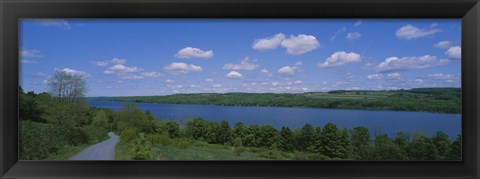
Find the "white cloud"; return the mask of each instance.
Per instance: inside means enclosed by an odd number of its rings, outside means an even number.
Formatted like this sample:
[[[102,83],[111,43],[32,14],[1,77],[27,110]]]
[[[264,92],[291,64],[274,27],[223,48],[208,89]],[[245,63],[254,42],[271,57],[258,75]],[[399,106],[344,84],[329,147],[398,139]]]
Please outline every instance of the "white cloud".
[[[283,66],[285,67],[281,67],[280,70],[279,68],[277,72],[282,74],[286,74],[293,75],[294,73],[294,69],[292,67],[288,66]]]
[[[283,33],[279,33],[273,36],[261,39],[256,39],[252,45],[252,48],[261,51],[265,51],[277,48],[280,44],[285,38],[285,36]]]
[[[345,31],[346,33],[347,28],[345,27],[343,27],[341,28],[335,32],[336,33],[332,36],[331,36],[330,40],[333,41],[337,38],[336,37],[344,33]]]
[[[400,57],[402,58],[395,57],[391,57],[387,58],[382,62],[377,65],[375,69],[378,72],[400,71],[403,70],[414,70],[426,68],[445,64],[445,60],[437,60],[437,57],[429,55],[423,55],[425,56],[413,57]]]
[[[370,79],[382,79],[383,77],[383,75],[381,74],[371,74],[373,75],[368,75],[367,78]]]
[[[419,83],[420,84],[424,82],[424,80],[420,79],[418,79],[418,78],[414,80],[415,83]]]
[[[360,38],[361,37],[361,33],[357,32],[351,32],[347,34],[346,38],[350,40],[356,40]]]
[[[44,56],[40,50],[34,49],[29,50],[27,49],[22,49],[20,52],[20,57],[23,58],[33,57],[36,58],[40,58],[44,57]]]
[[[23,59],[19,61],[23,64],[34,64],[38,63],[34,60],[29,60]]]
[[[245,57],[245,58],[241,60],[240,64],[225,64],[223,67],[223,69],[234,70],[255,70],[259,65],[257,64],[249,63],[250,59],[249,57]]]
[[[444,53],[446,54],[448,58],[459,59],[461,58],[461,47],[457,46],[453,46],[455,47],[451,47]]]
[[[114,64],[125,64],[126,63],[126,59],[113,58],[110,62]]]
[[[434,45],[435,48],[438,48],[445,49],[451,46],[451,42],[449,41],[441,41],[435,44]]]
[[[112,60],[98,61],[91,61],[90,63],[96,66],[103,67],[107,66],[111,64],[120,65],[122,65],[126,63],[126,59],[113,58]]]
[[[103,67],[107,66],[110,64],[108,62],[104,61],[91,61],[90,63],[96,66]]]
[[[269,72],[270,71],[266,69],[263,69],[259,71],[264,75],[268,77],[272,77],[273,75]]]
[[[122,64],[117,64],[109,68],[109,70],[114,71],[128,73],[140,72],[144,70],[143,69],[136,67],[129,67]]]
[[[213,82],[214,80],[210,78],[206,78],[205,81],[206,82]]]
[[[175,55],[176,57],[181,58],[185,58],[189,59],[194,58],[204,58],[209,59],[207,58],[212,58],[214,55],[212,50],[205,51],[197,48],[190,47],[186,47],[178,51]]]
[[[140,75],[132,74],[127,74],[123,75],[119,75],[118,78],[123,79],[128,79],[133,80],[144,79],[145,77]]]
[[[322,68],[325,67],[331,67],[348,65],[349,64],[359,62],[361,61],[361,57],[359,54],[352,52],[338,51],[334,53],[329,57],[322,63],[317,65],[317,66]]]
[[[192,64],[188,64],[181,62],[174,62],[164,68],[165,71],[174,74],[187,74],[193,72],[197,72],[195,73],[202,72],[202,67]]]
[[[235,79],[242,78],[242,74],[238,72],[234,71],[230,71],[226,76],[226,77]]]
[[[319,47],[321,45],[320,44],[315,37],[311,35],[300,34],[296,36],[291,35],[290,37],[285,39],[281,42],[281,46],[287,49],[287,53],[293,55],[300,55],[306,53],[315,49]]]
[[[293,75],[295,72],[300,70],[300,66],[304,63],[300,62],[297,62],[293,65],[295,66],[286,66],[282,67],[277,70],[277,73],[289,75]]]
[[[159,72],[145,72],[141,73],[143,76],[148,77],[159,77],[163,76],[163,74]]]
[[[401,78],[401,74],[397,73],[391,73],[387,75],[387,78],[390,79],[400,79]]]
[[[163,82],[168,83],[173,83],[174,81],[175,80],[168,79]]]
[[[213,85],[212,86],[212,87],[217,88],[219,88],[223,86],[220,84],[215,84]]]
[[[83,71],[81,71],[73,69],[67,68],[65,68],[59,71],[62,71],[68,74],[73,75],[86,77],[90,76],[89,74]]]
[[[69,23],[65,20],[63,19],[37,19],[33,21],[42,26],[50,26],[59,27],[65,29],[71,29],[71,27]]]
[[[435,74],[429,74],[428,77],[432,79],[436,80],[443,83],[458,83],[460,80],[460,74],[454,75],[456,74],[450,74],[439,73]]]
[[[434,28],[436,26],[432,26],[428,29],[425,28],[423,29],[413,26],[409,24],[410,25],[406,25],[398,29],[395,34],[397,38],[406,40],[410,40],[418,38],[430,36],[441,31],[440,29]]]
[[[355,27],[357,27],[361,25],[362,23],[362,21],[361,20],[357,20],[354,24]]]
[[[297,80],[293,82],[296,84],[302,84],[304,82],[300,80]]]

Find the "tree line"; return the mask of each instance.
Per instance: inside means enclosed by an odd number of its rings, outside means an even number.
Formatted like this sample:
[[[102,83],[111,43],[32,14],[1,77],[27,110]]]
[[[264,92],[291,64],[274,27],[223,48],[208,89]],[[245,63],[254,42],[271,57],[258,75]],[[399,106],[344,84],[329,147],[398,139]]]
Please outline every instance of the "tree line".
[[[140,102],[170,104],[204,104],[215,105],[238,106],[261,106],[284,107],[300,107],[323,108],[352,109],[389,110],[404,111],[421,111],[447,113],[461,113],[461,88],[419,88],[417,89],[403,90],[373,91],[351,90],[339,90],[322,93],[323,92],[314,92],[293,94],[287,93],[283,94],[267,93],[224,93],[226,94],[217,93],[179,94],[160,96],[142,96],[120,97],[103,97],[91,98],[97,100],[105,100],[127,102]]]

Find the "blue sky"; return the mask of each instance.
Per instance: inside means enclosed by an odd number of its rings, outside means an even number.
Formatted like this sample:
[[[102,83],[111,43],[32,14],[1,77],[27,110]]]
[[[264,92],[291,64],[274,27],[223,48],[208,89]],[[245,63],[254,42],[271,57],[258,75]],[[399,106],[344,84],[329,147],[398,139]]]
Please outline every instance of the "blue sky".
[[[461,19],[312,19],[308,20],[288,19],[267,20],[227,19],[180,19],[133,20],[42,19],[21,20],[20,45],[20,83],[25,91],[43,92],[48,90],[48,79],[57,70],[62,70],[72,74],[85,76],[88,87],[87,96],[126,96],[163,95],[179,93],[271,92],[276,93],[298,93],[344,89],[377,90],[428,87],[460,87],[461,64]]]

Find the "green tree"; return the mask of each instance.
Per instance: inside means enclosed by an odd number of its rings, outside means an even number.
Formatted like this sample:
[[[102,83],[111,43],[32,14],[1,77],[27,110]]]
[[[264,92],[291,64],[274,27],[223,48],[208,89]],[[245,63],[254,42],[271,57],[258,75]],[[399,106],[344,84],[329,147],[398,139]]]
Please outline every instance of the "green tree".
[[[450,151],[450,142],[448,139],[448,135],[441,131],[437,131],[432,138],[432,141],[434,145],[438,152],[439,158],[437,159],[442,160],[448,159],[447,158],[448,154]]]
[[[291,132],[290,128],[283,126],[280,132],[280,138],[279,145],[279,149],[286,152],[292,152],[295,146],[295,139],[294,139],[292,131]]]
[[[241,122],[238,122],[234,125],[233,130],[233,135],[235,138],[240,137],[242,139],[244,139],[246,131],[245,125]]]
[[[222,120],[219,125],[219,132],[218,136],[219,140],[219,143],[223,144],[230,143],[232,138],[232,132],[228,122],[223,120]]]
[[[431,139],[423,135],[417,135],[414,140],[410,143],[408,150],[408,155],[411,160],[433,160],[437,159],[438,155],[438,152],[433,143]]]
[[[48,81],[47,85],[49,86],[49,91],[52,96],[61,101],[72,102],[78,102],[83,101],[83,99],[87,90],[86,83],[84,77],[84,75],[78,74],[67,73],[66,71],[62,70],[57,70],[53,75]]]
[[[336,158],[340,156],[338,154],[341,146],[340,145],[339,132],[335,124],[329,123],[327,123],[324,127],[322,131],[321,140],[322,144],[320,150],[321,154],[322,154],[330,158]]]
[[[277,148],[278,139],[279,135],[278,131],[273,127],[269,125],[264,125],[260,127],[259,132],[258,141],[258,145],[256,146],[260,146],[274,149]]]
[[[207,130],[205,138],[208,143],[216,144],[220,143],[219,136],[219,131],[220,127],[219,127],[218,123],[217,123],[213,121],[209,121],[208,123],[207,121],[207,126],[206,128]]]
[[[207,125],[206,121],[201,118],[195,118],[195,119],[187,121],[186,122],[186,133],[188,137],[193,139],[196,140],[205,140],[205,138],[207,131]]]
[[[462,158],[462,139],[461,135],[458,135],[455,141],[453,141],[450,145],[451,150],[449,152],[447,156],[447,159],[450,160],[461,160]]]
[[[307,151],[313,146],[315,138],[315,130],[312,125],[311,125],[307,123],[301,128],[298,134],[296,141],[297,150],[306,152]]]
[[[350,131],[351,135],[351,140],[353,148],[353,150],[356,156],[355,158],[357,159],[361,159],[365,160],[371,158],[371,153],[372,149],[370,145],[371,142],[370,135],[368,128],[361,126],[360,127],[356,127],[354,128]]]
[[[376,142],[374,153],[375,151],[374,158],[374,159],[379,160],[403,160],[407,159],[407,156],[404,150],[403,150],[397,145],[385,134],[378,136],[375,139],[375,144]]]

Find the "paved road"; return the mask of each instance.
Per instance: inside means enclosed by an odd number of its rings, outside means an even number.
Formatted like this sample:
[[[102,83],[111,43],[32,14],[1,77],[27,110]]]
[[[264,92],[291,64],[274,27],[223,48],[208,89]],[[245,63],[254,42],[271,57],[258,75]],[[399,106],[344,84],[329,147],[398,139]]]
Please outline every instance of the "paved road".
[[[111,138],[105,141],[96,144],[85,149],[81,152],[69,159],[72,160],[114,160],[115,149],[115,145],[119,142],[119,137],[112,132],[107,133]]]

